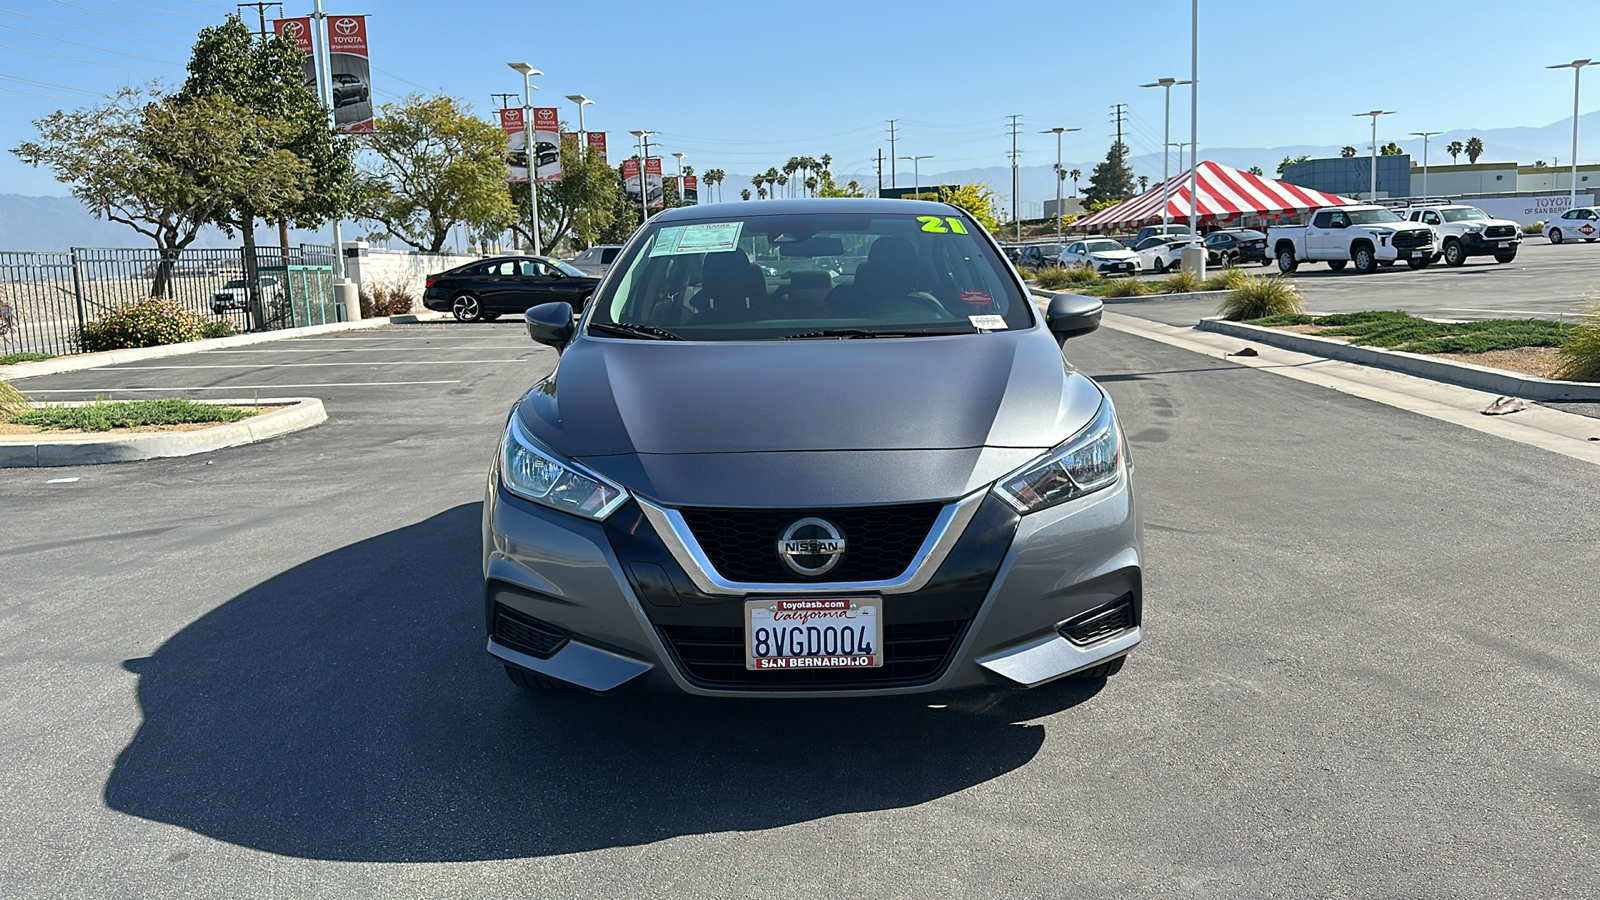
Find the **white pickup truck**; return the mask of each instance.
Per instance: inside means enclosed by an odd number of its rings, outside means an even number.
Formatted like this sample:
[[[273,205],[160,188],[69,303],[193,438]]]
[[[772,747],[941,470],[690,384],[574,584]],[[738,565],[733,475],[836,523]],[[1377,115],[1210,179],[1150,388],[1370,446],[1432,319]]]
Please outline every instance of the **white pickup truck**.
[[[1364,274],[1403,259],[1413,269],[1425,268],[1437,259],[1439,251],[1433,230],[1422,224],[1408,222],[1388,208],[1374,205],[1357,205],[1316,209],[1307,225],[1270,227],[1267,241],[1283,273],[1293,272],[1301,262],[1326,261],[1332,269],[1339,270],[1353,262],[1356,271]]]
[[[1427,225],[1433,228],[1441,245],[1443,258],[1447,265],[1454,267],[1463,265],[1469,256],[1492,255],[1498,263],[1509,263],[1515,259],[1522,240],[1520,225],[1514,221],[1494,219],[1475,206],[1456,204],[1406,208],[1397,211],[1411,221]]]

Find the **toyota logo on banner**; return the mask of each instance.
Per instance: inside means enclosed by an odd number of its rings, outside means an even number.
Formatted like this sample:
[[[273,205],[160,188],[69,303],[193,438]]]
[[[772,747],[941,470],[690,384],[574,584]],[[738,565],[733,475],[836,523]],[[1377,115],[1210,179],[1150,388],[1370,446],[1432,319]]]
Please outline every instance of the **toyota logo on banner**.
[[[359,26],[359,22],[353,18],[340,18],[335,20],[334,27],[341,35],[348,36],[355,34],[358,30]]]
[[[301,24],[297,21],[290,20],[284,22],[281,28],[281,33],[292,39],[297,39],[300,35],[302,28]]]

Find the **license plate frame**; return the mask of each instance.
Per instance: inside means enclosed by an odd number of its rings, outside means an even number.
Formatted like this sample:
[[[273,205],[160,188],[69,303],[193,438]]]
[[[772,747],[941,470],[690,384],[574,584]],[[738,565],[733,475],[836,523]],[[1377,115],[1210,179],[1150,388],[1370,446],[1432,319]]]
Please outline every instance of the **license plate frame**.
[[[743,618],[746,669],[752,671],[778,671],[879,668],[883,667],[882,597],[877,595],[824,597],[774,597],[747,600],[744,605]],[[870,642],[867,651],[861,650],[863,641]]]

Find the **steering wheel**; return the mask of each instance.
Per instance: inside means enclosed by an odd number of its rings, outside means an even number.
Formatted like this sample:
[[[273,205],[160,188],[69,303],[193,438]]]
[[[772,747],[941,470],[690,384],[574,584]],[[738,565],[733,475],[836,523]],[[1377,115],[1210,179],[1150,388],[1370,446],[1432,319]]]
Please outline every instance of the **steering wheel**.
[[[886,303],[907,304],[914,305],[932,313],[941,321],[950,321],[956,318],[935,298],[925,293],[917,292],[898,297],[888,298],[880,302]]]

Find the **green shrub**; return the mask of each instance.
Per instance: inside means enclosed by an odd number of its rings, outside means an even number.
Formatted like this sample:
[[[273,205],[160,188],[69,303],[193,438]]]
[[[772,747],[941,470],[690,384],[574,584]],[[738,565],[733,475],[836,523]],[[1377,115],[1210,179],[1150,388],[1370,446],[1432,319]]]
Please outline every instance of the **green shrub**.
[[[1058,266],[1054,266],[1041,269],[1033,273],[1032,278],[1033,282],[1043,288],[1053,289],[1065,286],[1071,283],[1067,270]]]
[[[1546,320],[1478,320],[1466,322],[1435,322],[1403,315],[1398,318],[1382,318],[1330,328],[1323,335],[1349,337],[1353,343],[1415,353],[1474,353],[1525,347],[1559,347],[1568,340],[1570,328],[1560,323]],[[1314,324],[1325,325],[1332,316],[1319,318]]]
[[[1521,226],[1523,235],[1542,235],[1545,227],[1545,222],[1536,222]]]
[[[1217,313],[1226,319],[1233,321],[1254,320],[1269,316],[1304,313],[1304,300],[1298,288],[1292,282],[1280,277],[1252,276],[1239,273],[1239,279],[1217,308]]]
[[[1249,275],[1239,268],[1230,266],[1223,268],[1203,281],[1202,286],[1204,290],[1211,291],[1225,290],[1232,291],[1248,283],[1254,276]]]
[[[31,409],[31,405],[25,396],[7,381],[0,379],[0,421],[5,421],[14,416],[25,412]]]
[[[1158,282],[1158,288],[1161,293],[1188,293],[1200,290],[1202,286],[1202,281],[1193,271],[1179,269]]]
[[[140,401],[96,402],[80,407],[45,407],[31,410],[12,417],[12,424],[36,426],[45,429],[95,431],[146,426],[235,422],[251,416],[252,412],[231,407],[217,406],[176,398]]]
[[[205,339],[227,337],[237,334],[237,330],[231,322],[221,319],[212,319],[201,322],[201,337]]]
[[[1388,324],[1413,319],[1411,315],[1403,311],[1395,310],[1386,311],[1368,311],[1320,316],[1315,319],[1315,324],[1327,327],[1341,327],[1359,325]]]
[[[1316,318],[1310,315],[1290,313],[1271,315],[1255,319],[1245,320],[1245,324],[1255,325],[1265,327],[1277,327],[1297,325],[1306,325],[1316,323]]]
[[[1560,347],[1562,363],[1556,374],[1559,378],[1582,381],[1600,381],[1600,300],[1591,300],[1587,307],[1585,317],[1569,328],[1567,340]]]
[[[415,305],[416,299],[409,282],[402,280],[376,281],[370,284],[362,284],[360,290],[360,300],[363,318],[370,318],[403,315],[411,312]]]
[[[26,362],[39,361],[54,358],[54,354],[33,352],[17,352],[8,354],[0,354],[0,365],[9,365]]]
[[[1133,277],[1113,280],[1101,295],[1105,297],[1114,298],[1143,296],[1151,292],[1145,282]]]
[[[1062,268],[1066,284],[1082,285],[1100,281],[1102,277],[1092,266],[1085,264],[1080,264]]]
[[[79,330],[76,341],[82,352],[91,352],[157,346],[201,339],[201,320],[199,315],[171,299],[150,298],[115,308],[96,321],[84,324]]]

